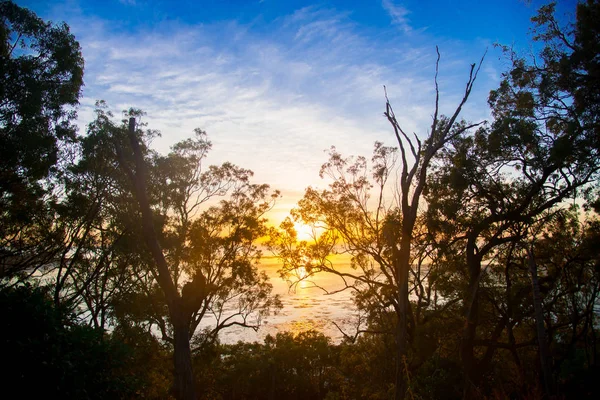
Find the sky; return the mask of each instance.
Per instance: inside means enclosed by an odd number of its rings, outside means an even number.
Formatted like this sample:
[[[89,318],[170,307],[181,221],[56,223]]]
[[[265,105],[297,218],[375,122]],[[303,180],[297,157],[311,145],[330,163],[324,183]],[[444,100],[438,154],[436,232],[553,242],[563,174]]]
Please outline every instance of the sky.
[[[488,120],[487,94],[496,87],[508,63],[494,43],[511,45],[520,52],[530,52],[529,19],[544,2],[531,0],[473,1],[425,0],[318,1],[274,0],[225,1],[65,0],[51,1],[16,1],[52,22],[66,22],[82,47],[85,63],[84,87],[79,110],[80,133],[93,118],[95,100],[105,100],[116,115],[132,106],[146,111],[144,122],[163,133],[152,145],[165,154],[171,145],[192,135],[195,127],[205,130],[214,146],[208,160],[212,165],[228,161],[254,171],[255,183],[267,183],[284,194],[272,216],[279,221],[310,186],[324,188],[327,184],[319,179],[319,168],[327,159],[327,150],[333,145],[344,155],[370,155],[375,141],[394,146],[394,134],[383,114],[385,107],[384,84],[398,119],[405,130],[425,137],[433,115],[436,45],[441,53],[439,79],[442,113],[451,113],[462,96],[470,67],[487,52],[474,90],[462,115],[470,121]],[[557,6],[559,18],[574,12],[574,1],[562,1]]]

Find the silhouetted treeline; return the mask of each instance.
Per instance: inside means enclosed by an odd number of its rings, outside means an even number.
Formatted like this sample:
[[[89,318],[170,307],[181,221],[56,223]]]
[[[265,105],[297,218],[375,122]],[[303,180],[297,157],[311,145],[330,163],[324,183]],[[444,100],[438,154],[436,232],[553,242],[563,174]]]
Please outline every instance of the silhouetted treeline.
[[[576,20],[561,26],[552,4],[542,7],[533,21],[536,57],[522,56],[512,48],[503,48],[510,66],[488,98],[493,120],[469,122],[460,118],[484,60],[469,67],[464,93],[450,116],[440,114],[438,85],[439,51],[434,82],[436,99],[431,125],[419,136],[405,131],[386,94],[385,114],[398,147],[376,142],[372,157],[345,157],[333,147],[319,174],[331,182],[326,189],[308,188],[289,218],[278,228],[268,227],[267,216],[280,194],[250,180],[253,172],[233,164],[205,165],[212,145],[204,131],[196,129],[192,138],[174,144],[167,156],[155,152],[148,143],[159,133],[146,127],[141,110],[129,109],[124,120],[117,123],[103,102],[97,102],[96,117],[80,136],[73,125],[85,67],[80,47],[67,26],[48,23],[10,1],[0,1],[0,291],[0,344],[7,371],[2,374],[2,389],[8,398],[315,399],[598,398],[598,296],[600,289],[599,153],[600,147],[600,1],[590,0],[577,4]],[[265,273],[257,266],[263,251],[272,251],[281,261],[280,275],[295,284],[312,281],[315,274],[335,274],[346,283],[361,318],[338,345],[318,332],[280,333],[259,343],[219,344],[218,332],[232,326],[258,328],[263,317],[283,307]],[[315,227],[313,240],[299,240],[294,228],[295,222]],[[351,269],[336,265],[336,253],[351,255]],[[214,322],[201,330],[200,323],[210,318]]]

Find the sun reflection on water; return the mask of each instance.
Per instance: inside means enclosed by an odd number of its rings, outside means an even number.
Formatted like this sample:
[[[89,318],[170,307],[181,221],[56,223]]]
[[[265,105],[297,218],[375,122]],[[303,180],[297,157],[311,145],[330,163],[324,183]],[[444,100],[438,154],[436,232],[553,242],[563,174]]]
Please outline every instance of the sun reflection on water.
[[[267,334],[274,335],[278,332],[289,331],[296,334],[309,330],[316,330],[332,337],[335,342],[342,339],[340,331],[332,324],[332,320],[345,329],[351,332],[354,326],[351,320],[353,313],[353,305],[350,291],[341,292],[334,295],[326,295],[321,288],[331,291],[340,289],[342,283],[339,278],[331,274],[321,273],[310,275],[306,265],[300,265],[295,269],[291,271],[292,275],[288,281],[280,278],[278,271],[281,265],[276,258],[264,258],[259,268],[267,273],[273,285],[273,292],[280,295],[284,307],[277,314],[273,313],[263,319],[263,323],[258,332],[253,330],[234,327],[225,331],[220,336],[223,343],[234,343],[239,340],[250,341],[262,341]],[[337,269],[344,271],[351,271],[349,260],[345,256],[337,256],[332,257]],[[298,281],[295,290],[289,291],[289,281]]]
[[[298,279],[303,280],[308,276],[308,272],[305,266],[300,266],[296,268],[296,271],[295,271],[298,278]]]
[[[296,335],[303,332],[310,330],[322,331],[326,330],[326,322],[322,320],[310,318],[307,318],[288,322],[280,325],[280,328],[284,331],[288,331]]]

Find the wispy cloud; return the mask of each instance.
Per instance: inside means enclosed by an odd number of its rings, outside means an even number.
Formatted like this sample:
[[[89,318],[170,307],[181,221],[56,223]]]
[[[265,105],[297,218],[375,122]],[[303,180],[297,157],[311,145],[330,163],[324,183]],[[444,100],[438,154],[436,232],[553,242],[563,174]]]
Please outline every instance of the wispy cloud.
[[[398,25],[403,31],[407,32],[411,31],[411,27],[408,20],[407,15],[410,14],[410,11],[401,5],[395,3],[391,0],[382,0],[382,6],[391,18],[393,24]]]
[[[136,106],[148,112],[147,122],[164,134],[155,143],[159,151],[167,151],[169,146],[189,136],[196,126],[206,130],[214,145],[210,160],[215,163],[230,161],[255,171],[256,181],[268,183],[295,198],[309,185],[321,185],[317,171],[326,158],[324,150],[335,144],[343,154],[369,154],[376,139],[394,145],[393,136],[382,114],[385,102],[382,86],[386,85],[397,114],[408,131],[424,134],[430,123],[433,101],[434,47],[427,45],[414,45],[388,37],[382,42],[365,34],[352,22],[347,13],[335,10],[310,7],[279,18],[266,27],[267,34],[253,31],[252,27],[232,21],[193,25],[173,22],[119,34],[107,21],[78,14],[66,19],[82,45],[86,62],[85,88],[80,115],[82,125],[93,118],[93,105],[96,99],[104,99],[116,111]],[[469,62],[449,63],[447,72],[466,71]],[[445,86],[450,95],[443,98],[451,104],[460,93],[453,94],[452,87]]]

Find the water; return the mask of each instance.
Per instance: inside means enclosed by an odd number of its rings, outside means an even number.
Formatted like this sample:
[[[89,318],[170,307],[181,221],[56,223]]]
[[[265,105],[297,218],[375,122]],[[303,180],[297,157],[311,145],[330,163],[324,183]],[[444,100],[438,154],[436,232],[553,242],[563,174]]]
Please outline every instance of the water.
[[[259,269],[265,271],[271,280],[273,287],[273,293],[280,295],[283,308],[277,313],[263,318],[260,328],[256,332],[252,329],[235,326],[222,330],[219,336],[222,343],[235,343],[239,341],[251,342],[256,341],[262,342],[267,334],[274,335],[278,332],[285,331],[296,333],[312,329],[319,331],[331,337],[335,342],[339,342],[343,336],[333,323],[334,322],[348,334],[354,334],[356,327],[356,312],[351,299],[352,295],[349,289],[338,293],[329,295],[307,282],[300,283],[296,288],[295,292],[289,292],[288,283],[280,278],[277,271],[280,267],[279,261],[275,258],[264,258],[261,262]],[[315,284],[331,291],[342,289],[344,285],[340,278],[331,274],[322,273],[311,279]],[[350,270],[349,260],[340,259],[339,263],[336,263],[336,268],[343,270]],[[209,325],[211,321],[207,319],[201,323],[201,327]]]

